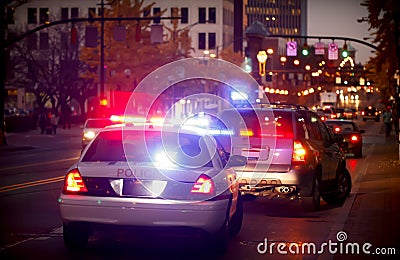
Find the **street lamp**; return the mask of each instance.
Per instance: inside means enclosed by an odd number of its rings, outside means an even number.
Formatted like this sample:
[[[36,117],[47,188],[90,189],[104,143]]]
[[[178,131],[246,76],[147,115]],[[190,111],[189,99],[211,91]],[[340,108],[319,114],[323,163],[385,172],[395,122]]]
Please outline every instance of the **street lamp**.
[[[259,51],[257,55],[257,59],[259,64],[259,75],[261,76],[265,76],[266,74],[266,72],[265,67],[268,56],[266,52],[267,51]]]

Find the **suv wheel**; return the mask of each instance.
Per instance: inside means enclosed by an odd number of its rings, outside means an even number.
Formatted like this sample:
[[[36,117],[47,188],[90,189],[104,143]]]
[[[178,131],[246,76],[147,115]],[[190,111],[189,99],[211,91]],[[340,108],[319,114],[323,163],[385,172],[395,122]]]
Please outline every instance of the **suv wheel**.
[[[308,197],[302,197],[302,205],[305,211],[316,211],[319,209],[320,203],[320,185],[318,177],[316,176],[314,179],[313,189],[313,193],[312,196]]]
[[[242,225],[243,217],[243,202],[241,197],[240,194],[239,194],[236,207],[236,211],[233,215],[228,224],[229,233],[230,237],[233,237],[237,235],[240,231]]]
[[[326,194],[322,196],[323,200],[329,204],[337,205],[341,205],[344,203],[346,199],[349,195],[352,187],[351,176],[347,169],[343,169],[339,174],[338,173],[336,190],[332,193]]]
[[[359,148],[354,149],[353,153],[354,151],[354,158],[361,158],[362,156],[362,147],[357,147]]]
[[[88,227],[84,225],[79,223],[72,223],[68,224],[63,224],[63,233],[64,243],[68,250],[81,250],[85,248],[88,242],[89,236],[90,233]]]

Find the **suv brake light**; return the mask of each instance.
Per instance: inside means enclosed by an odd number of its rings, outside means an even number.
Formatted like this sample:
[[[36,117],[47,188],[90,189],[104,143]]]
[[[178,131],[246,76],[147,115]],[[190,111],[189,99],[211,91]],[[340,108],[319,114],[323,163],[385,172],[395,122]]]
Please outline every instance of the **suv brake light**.
[[[293,150],[292,161],[296,163],[305,163],[306,151],[306,150],[300,141],[294,141],[293,148]]]
[[[70,171],[69,171],[66,176],[64,182],[64,192],[67,193],[71,193],[86,192],[88,191],[84,182],[78,170],[79,169],[74,169]]]
[[[212,179],[209,176],[202,174],[197,180],[193,186],[191,190],[191,193],[212,194],[214,191],[214,183]]]
[[[357,143],[359,141],[359,137],[356,135],[352,135],[350,139],[351,142],[353,143]]]

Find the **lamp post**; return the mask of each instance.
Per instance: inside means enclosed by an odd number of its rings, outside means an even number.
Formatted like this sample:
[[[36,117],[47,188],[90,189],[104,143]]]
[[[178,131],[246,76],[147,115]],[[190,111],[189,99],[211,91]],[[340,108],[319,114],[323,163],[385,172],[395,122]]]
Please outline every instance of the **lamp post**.
[[[104,98],[105,86],[104,59],[104,4],[104,0],[102,0],[101,3],[101,27],[100,51],[100,94],[99,96],[101,101]]]
[[[266,63],[268,56],[266,52],[267,51],[259,51],[257,55],[257,59],[259,64],[259,74],[262,78],[263,77],[266,75],[266,71],[265,66],[266,68]]]

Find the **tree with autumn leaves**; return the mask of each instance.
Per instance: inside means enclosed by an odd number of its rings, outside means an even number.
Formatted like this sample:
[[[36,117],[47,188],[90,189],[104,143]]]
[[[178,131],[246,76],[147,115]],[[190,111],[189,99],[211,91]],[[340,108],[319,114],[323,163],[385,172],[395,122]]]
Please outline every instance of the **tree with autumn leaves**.
[[[104,53],[105,75],[106,88],[109,90],[115,90],[132,91],[143,78],[151,72],[161,66],[177,59],[189,57],[191,48],[191,40],[188,36],[187,30],[177,30],[175,25],[166,37],[167,39],[160,43],[151,43],[151,23],[153,19],[161,16],[166,10],[161,11],[160,14],[150,15],[152,7],[155,3],[148,5],[144,5],[142,0],[125,0],[123,1],[108,1],[107,6],[104,10],[104,17],[109,18],[133,18],[137,17],[140,18],[146,17],[150,19],[110,21],[104,21]],[[86,63],[88,68],[82,76],[86,78],[92,78],[95,83],[99,83],[99,77],[98,70],[100,63],[100,43],[95,47],[85,47],[81,49],[80,59]],[[87,26],[97,27],[98,35],[100,35],[100,22],[87,23]]]
[[[361,5],[366,7],[368,11],[368,22],[374,38],[373,43],[377,44],[377,48],[375,57],[371,58],[367,65],[367,69],[372,72],[371,77],[380,88],[383,100],[388,100],[389,97],[395,95],[394,82],[395,84],[394,76],[400,68],[400,6],[398,0],[364,0]]]

